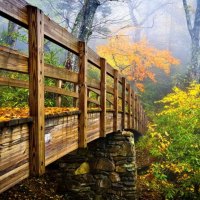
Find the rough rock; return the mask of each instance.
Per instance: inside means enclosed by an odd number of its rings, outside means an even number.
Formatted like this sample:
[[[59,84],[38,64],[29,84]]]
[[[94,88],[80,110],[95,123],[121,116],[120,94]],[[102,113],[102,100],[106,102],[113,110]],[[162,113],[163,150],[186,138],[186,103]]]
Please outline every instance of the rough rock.
[[[136,199],[136,179],[137,175],[136,171],[135,154],[135,146],[133,134],[127,131],[123,133],[119,132],[107,135],[106,138],[101,138],[90,143],[88,145],[87,149],[83,150],[84,151],[79,150],[71,153],[64,157],[60,161],[60,167],[63,172],[61,186],[67,199],[102,200],[126,200],[130,199],[132,200]]]

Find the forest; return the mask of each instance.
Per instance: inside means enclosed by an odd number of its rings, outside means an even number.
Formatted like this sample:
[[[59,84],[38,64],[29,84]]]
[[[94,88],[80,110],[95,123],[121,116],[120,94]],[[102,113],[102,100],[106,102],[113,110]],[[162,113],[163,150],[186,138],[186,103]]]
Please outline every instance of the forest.
[[[63,27],[75,37],[84,42],[99,55],[107,60],[109,64],[126,78],[139,97],[148,119],[148,128],[136,144],[138,172],[137,189],[138,199],[200,199],[200,0],[72,0],[25,0],[30,4],[39,8],[49,17]],[[29,93],[27,89],[0,84],[0,122],[20,117],[25,118],[29,116]],[[28,31],[23,27],[0,16],[0,48],[10,48],[28,56]],[[79,72],[77,55],[45,38],[44,43],[44,63],[68,69],[73,72]],[[46,91],[44,99],[45,114],[60,113],[66,111],[77,111],[77,102],[74,98]],[[57,86],[72,93],[79,90],[75,85],[66,81],[58,81],[52,78],[45,77],[44,81],[46,87],[53,87]],[[23,81],[29,80],[28,75],[16,72],[8,72],[0,67],[0,81],[7,78]],[[89,79],[100,80],[101,74],[100,70],[89,64],[87,71]],[[99,100],[95,92],[91,91],[88,97],[92,100],[88,106],[91,110],[99,109],[96,103]],[[114,84],[113,80],[108,78],[107,83],[111,88]],[[107,101],[107,108],[112,110],[113,106]],[[122,109],[122,102],[118,101],[119,109]],[[107,95],[112,99],[112,94]],[[118,88],[121,93],[122,88]]]

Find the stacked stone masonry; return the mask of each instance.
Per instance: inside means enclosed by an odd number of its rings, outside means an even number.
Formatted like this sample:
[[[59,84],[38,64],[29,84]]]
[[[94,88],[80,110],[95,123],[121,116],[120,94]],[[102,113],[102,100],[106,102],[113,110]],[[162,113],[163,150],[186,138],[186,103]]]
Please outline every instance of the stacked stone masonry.
[[[62,173],[59,186],[60,192],[64,193],[66,199],[69,200],[73,199],[86,200],[127,200],[131,199],[132,200],[136,199],[136,181],[137,177],[135,157],[135,147],[133,133],[125,131],[107,135],[106,138],[101,138],[95,141],[90,143],[86,149],[80,149],[73,152],[69,154],[61,159],[57,161],[61,169]]]

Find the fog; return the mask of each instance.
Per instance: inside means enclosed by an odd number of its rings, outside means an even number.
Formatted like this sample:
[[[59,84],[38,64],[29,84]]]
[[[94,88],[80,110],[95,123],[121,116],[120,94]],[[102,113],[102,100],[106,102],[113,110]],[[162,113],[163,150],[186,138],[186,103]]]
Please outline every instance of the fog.
[[[100,24],[94,30],[92,35],[89,41],[89,46],[95,50],[97,45],[104,43],[108,37],[118,34],[125,34],[134,36],[135,30],[140,29],[141,33],[141,38],[145,38],[154,46],[160,49],[166,49],[172,52],[174,56],[181,60],[183,66],[188,64],[190,60],[190,52],[191,44],[189,34],[187,28],[185,16],[182,1],[178,0],[162,1],[164,0],[144,0],[140,1],[134,0],[130,0],[128,1],[108,1],[98,8],[97,12],[95,16],[94,25],[95,23]],[[39,7],[51,18],[67,28],[70,32],[70,26],[66,26],[63,18],[62,13],[58,8],[59,3],[63,1],[60,0],[56,1],[46,0],[36,1],[38,0],[28,0],[28,2],[35,5]],[[80,1],[73,0],[75,1],[71,1],[71,6],[74,5],[74,10],[68,12],[65,16],[68,15],[69,23],[71,25],[73,24],[76,16],[81,6]],[[142,25],[138,27],[134,27],[133,20],[131,17],[129,9],[129,3],[133,3],[136,7],[135,11],[135,15],[138,21],[139,22],[145,19],[145,21]],[[105,34],[99,33],[99,27],[105,30],[109,30],[109,34]],[[102,17],[102,12],[108,12],[105,16]],[[190,1],[192,7],[194,1]],[[65,2],[69,2],[68,0]],[[105,7],[107,10],[105,11]]]

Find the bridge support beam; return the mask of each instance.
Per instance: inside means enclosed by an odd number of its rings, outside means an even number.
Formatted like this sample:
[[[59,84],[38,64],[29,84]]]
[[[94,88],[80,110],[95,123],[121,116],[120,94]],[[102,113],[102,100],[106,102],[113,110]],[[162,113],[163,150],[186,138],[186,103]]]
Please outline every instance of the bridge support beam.
[[[78,150],[64,157],[58,161],[61,168],[64,173],[62,175],[62,180],[60,184],[60,188],[62,193],[70,199],[109,199],[132,200],[136,199],[136,166],[135,149],[133,133],[124,131],[107,135],[105,138],[101,138],[92,142],[88,144],[88,148],[84,150]]]

